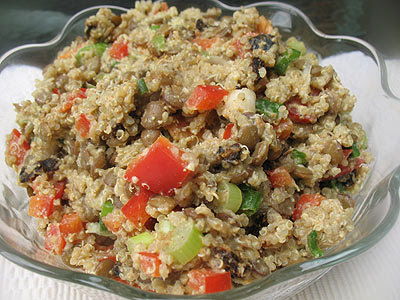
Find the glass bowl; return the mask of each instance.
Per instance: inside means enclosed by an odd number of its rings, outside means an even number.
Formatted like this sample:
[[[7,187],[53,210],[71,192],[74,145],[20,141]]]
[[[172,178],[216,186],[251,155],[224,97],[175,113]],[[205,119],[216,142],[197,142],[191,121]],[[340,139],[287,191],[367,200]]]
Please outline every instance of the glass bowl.
[[[317,30],[306,16],[299,10],[289,5],[275,2],[260,2],[249,5],[255,7],[278,27],[284,39],[293,35],[304,41],[310,51],[316,52],[323,64],[332,64],[347,88],[357,96],[358,100],[353,113],[354,120],[362,124],[366,130],[369,138],[369,148],[375,158],[370,175],[361,192],[357,195],[354,218],[355,228],[342,243],[327,251],[324,257],[292,265],[279,270],[264,278],[245,286],[228,291],[209,295],[189,296],[194,299],[282,299],[297,293],[321,277],[334,266],[364,252],[381,240],[394,224],[399,214],[400,157],[397,153],[398,145],[396,127],[400,122],[400,103],[389,89],[384,62],[374,48],[364,41],[351,37],[326,35]],[[78,36],[83,34],[84,22],[89,16],[95,14],[99,7],[92,7],[79,12],[70,19],[58,36],[46,43],[21,46],[10,51],[0,58],[0,166],[2,171],[0,175],[0,253],[9,260],[24,268],[40,274],[81,286],[87,294],[97,297],[107,297],[111,299],[182,299],[187,297],[182,296],[157,294],[140,290],[106,278],[79,272],[68,267],[58,258],[51,255],[43,248],[43,238],[36,232],[33,219],[27,215],[28,196],[23,188],[16,186],[16,176],[13,170],[6,166],[4,159],[5,143],[5,135],[15,127],[15,115],[12,103],[31,98],[35,79],[41,78],[41,69],[53,60],[59,51]],[[203,10],[215,6],[221,8],[223,14],[230,14],[239,9],[215,0],[202,0],[184,1],[172,0],[166,2],[171,6],[176,6],[180,10],[193,6]],[[114,6],[106,6],[118,13],[124,13],[127,9]]]

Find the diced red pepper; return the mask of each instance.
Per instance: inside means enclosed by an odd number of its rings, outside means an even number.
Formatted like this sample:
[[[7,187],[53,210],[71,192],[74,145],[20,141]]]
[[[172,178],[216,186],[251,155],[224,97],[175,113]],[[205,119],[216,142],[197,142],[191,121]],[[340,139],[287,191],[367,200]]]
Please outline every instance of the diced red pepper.
[[[30,147],[24,136],[16,129],[13,129],[10,135],[9,134],[7,138],[6,149],[6,154],[15,158],[15,165],[20,166],[23,162],[26,155],[26,154],[30,148]]]
[[[112,278],[114,280],[125,284],[130,285],[128,281],[122,279],[118,276],[116,276]],[[137,288],[139,288],[138,285]]]
[[[234,124],[232,123],[230,123],[226,125],[225,130],[223,135],[223,139],[226,139],[224,140],[231,138],[232,134],[232,130],[234,126]]]
[[[50,224],[47,231],[44,245],[46,249],[54,253],[54,254],[61,255],[66,244],[66,243],[61,233],[60,229],[59,224]]]
[[[306,107],[306,105],[302,104],[300,98],[296,96],[297,97],[292,97],[294,98],[286,103],[286,104],[288,111],[288,115],[289,117],[293,122],[306,124],[313,123],[317,120],[316,116],[312,115],[303,115],[300,113],[298,108],[302,106]]]
[[[124,57],[128,56],[128,44],[125,42],[114,42],[111,48],[110,47],[110,52],[109,52],[111,57],[117,59],[121,59]]]
[[[324,178],[323,181],[339,178],[345,175],[349,174],[353,171],[360,167],[364,162],[365,164],[365,160],[361,158],[355,158],[353,162],[349,162],[348,166],[338,165],[338,168],[340,168],[341,172],[335,176],[331,176],[327,178]]]
[[[209,269],[197,269],[195,270],[191,270],[188,274],[189,279],[188,283],[191,288],[198,293],[204,294],[220,292],[232,289],[231,277],[230,272],[224,272],[216,271]]]
[[[68,95],[68,97],[65,102],[63,102],[60,108],[60,112],[65,112],[70,111],[72,107],[75,103],[77,98],[85,99],[87,98],[86,91],[88,89],[82,88],[79,89],[74,91]]]
[[[156,14],[162,11],[167,11],[168,9],[168,4],[165,2],[161,2],[161,6],[160,9],[155,11],[154,14]]]
[[[219,105],[223,98],[229,94],[226,90],[218,86],[212,85],[198,85],[187,100],[185,104],[186,105],[191,108],[202,111],[214,109]]]
[[[54,198],[57,199],[61,199],[61,198],[63,195],[64,190],[65,186],[65,181],[59,181],[55,183],[54,184],[55,193]]]
[[[281,166],[271,171],[268,171],[269,178],[273,187],[275,188],[279,188],[287,186],[294,186],[295,184],[294,180],[293,179],[285,167]]]
[[[125,179],[141,186],[155,193],[165,195],[174,195],[174,189],[182,186],[190,177],[193,172],[187,169],[188,163],[182,159],[183,152],[164,137],[160,136],[147,150],[145,153],[135,158],[131,164],[129,165],[125,174]]]
[[[192,42],[197,44],[199,45],[205,50],[209,49],[218,39],[218,38],[214,37],[216,38],[207,39],[209,38],[202,38],[198,37],[194,39],[193,38]]]
[[[312,206],[318,206],[320,205],[322,200],[326,199],[326,198],[318,193],[316,194],[302,194],[299,199],[297,203],[294,211],[292,216],[292,220],[295,221],[301,218],[301,216],[304,210]]]
[[[30,197],[28,213],[29,216],[40,218],[47,218],[52,214],[53,210],[53,206],[54,198],[46,195],[39,194],[31,197]]]
[[[151,277],[160,277],[160,269],[161,261],[159,258],[159,254],[157,253],[143,252],[139,252],[140,256],[139,260],[142,272]]]
[[[277,137],[281,140],[285,140],[289,138],[291,133],[293,129],[293,123],[289,118],[279,121],[281,122],[277,125],[273,125],[273,127],[276,133]]]
[[[114,214],[112,213],[110,213],[103,217],[102,216],[102,220],[104,224],[107,228],[110,231],[114,233],[118,232],[122,227],[122,223],[123,224],[125,220],[123,216]]]
[[[122,212],[125,216],[129,220],[134,223],[137,228],[142,228],[150,217],[145,210],[147,203],[149,199],[153,194],[153,193],[141,187],[140,190],[136,192],[133,196],[121,209]],[[105,217],[102,218],[106,219],[106,223],[109,220]]]
[[[343,160],[347,160],[349,156],[350,156],[353,151],[352,149],[343,149],[343,156],[344,156]]]
[[[83,225],[81,219],[77,213],[74,213],[70,214],[64,214],[60,223],[60,230],[62,234],[66,235],[74,233],[78,233],[83,230]]]
[[[53,93],[59,95],[60,95],[59,89],[56,87],[53,89]]]
[[[78,119],[75,125],[76,128],[78,132],[82,138],[86,138],[88,136],[90,129],[90,122],[85,115],[86,114],[81,114]]]

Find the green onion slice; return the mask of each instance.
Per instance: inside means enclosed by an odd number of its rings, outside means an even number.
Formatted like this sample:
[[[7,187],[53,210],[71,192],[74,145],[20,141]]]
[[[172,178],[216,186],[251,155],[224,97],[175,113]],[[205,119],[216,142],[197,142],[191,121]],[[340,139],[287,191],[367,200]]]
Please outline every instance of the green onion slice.
[[[87,223],[86,228],[86,232],[88,233],[92,233],[103,236],[110,237],[114,237],[115,235],[108,231],[102,231],[100,227],[101,227],[100,223],[96,222],[97,223],[90,222],[92,223]]]
[[[168,253],[180,264],[184,265],[190,261],[199,253],[202,246],[202,233],[198,230],[197,230],[192,222],[185,222],[175,229],[173,232],[171,243],[168,249]]]
[[[359,157],[360,155],[360,150],[358,148],[356,143],[354,143],[351,148],[352,148],[352,150],[351,157],[354,158]]]
[[[307,242],[311,255],[316,258],[323,256],[323,252],[318,246],[317,233],[314,229],[307,237]]]
[[[285,75],[287,68],[291,62],[293,62],[297,60],[300,56],[301,52],[295,49],[289,48],[275,65],[275,67],[274,68],[278,75]]]
[[[269,100],[262,98],[256,100],[256,108],[258,112],[263,114],[272,119],[277,119],[279,115],[279,107],[282,106],[281,104],[269,101]]]
[[[160,27],[160,25],[151,25],[150,28],[152,30],[158,30]]]
[[[75,57],[79,64],[81,63],[81,60],[83,56],[83,53],[92,50],[90,49],[94,49],[97,56],[100,57],[102,56],[105,50],[108,46],[108,44],[102,42],[86,46],[78,50],[78,51],[75,56]]]
[[[244,213],[249,216],[253,215],[254,214],[258,211],[262,196],[261,192],[258,191],[248,185],[244,184],[242,184],[238,187],[241,189],[242,195],[242,203],[240,209],[240,211]]]
[[[296,149],[295,148],[292,152],[291,157],[295,163],[295,164],[302,165],[306,165],[307,161],[306,159],[306,155],[305,153],[300,151]]]
[[[300,52],[302,56],[306,54],[306,48],[304,43],[298,40],[294,37],[290,37],[286,42],[286,45],[290,48],[294,49]]]
[[[170,221],[165,219],[165,220],[160,221],[158,225],[158,229],[162,232],[164,233],[168,233],[172,231],[175,227],[170,223]]]
[[[149,92],[149,91],[147,87],[146,82],[142,78],[138,80],[137,84],[138,90],[140,95],[143,95]]]
[[[134,247],[138,244],[143,244],[146,246],[150,245],[154,240],[154,237],[148,232],[144,232],[140,234],[139,234],[128,239],[127,244],[127,245],[129,252],[133,252],[134,251]]]
[[[108,200],[103,204],[102,209],[100,214],[100,218],[99,222],[101,231],[108,231],[107,227],[105,225],[102,220],[102,217],[104,217],[113,211],[114,207],[114,206],[111,200]]]
[[[152,40],[153,45],[159,50],[163,50],[165,47],[165,40],[164,36],[160,35],[156,35]]]
[[[220,183],[219,182],[217,189],[217,193],[219,197],[218,205],[223,208],[228,209],[234,212],[237,212],[241,206],[242,202],[242,193],[238,186],[232,183],[226,182],[228,181],[224,181]]]

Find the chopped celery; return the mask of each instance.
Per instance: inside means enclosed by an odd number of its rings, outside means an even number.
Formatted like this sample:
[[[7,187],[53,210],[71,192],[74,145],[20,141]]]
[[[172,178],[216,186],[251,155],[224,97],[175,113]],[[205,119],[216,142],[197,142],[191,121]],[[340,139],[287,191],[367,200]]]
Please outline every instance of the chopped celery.
[[[166,233],[171,232],[174,228],[174,227],[170,222],[170,221],[165,219],[165,220],[160,221],[158,225],[159,230],[164,233]]]
[[[96,88],[96,86],[90,83],[86,82],[86,88],[89,88],[87,89],[92,88]]]
[[[323,252],[318,246],[317,232],[314,229],[307,237],[307,241],[308,247],[312,256],[313,256],[316,258],[323,256]]]
[[[86,232],[88,233],[92,233],[108,237],[111,237],[115,235],[108,231],[102,231],[100,227],[100,223],[96,222],[97,223],[87,223],[86,228]]]
[[[86,46],[80,49],[79,50],[76,54],[75,57],[79,65],[81,62],[81,60],[83,56],[83,53],[89,51],[93,49],[95,50],[95,54],[99,57],[101,57],[105,50],[108,46],[108,44],[102,42]]]
[[[241,206],[242,202],[242,193],[238,186],[232,183],[226,182],[228,181],[224,181],[218,184],[217,192],[219,197],[219,201],[218,202],[219,206],[223,208],[228,209],[234,212],[237,212]]]
[[[295,163],[296,164],[302,165],[306,165],[307,161],[306,158],[306,154],[302,152],[297,150],[298,149],[294,149],[291,155],[291,157]]]
[[[139,79],[137,83],[139,94],[142,95],[148,92],[149,91],[147,87],[146,83],[143,78]]]
[[[281,104],[269,101],[269,100],[262,98],[256,100],[256,107],[257,111],[263,114],[272,119],[277,119],[279,115],[279,107],[282,106]]]
[[[301,53],[297,50],[295,49],[289,48],[275,65],[274,69],[277,73],[279,75],[285,75],[287,68],[288,67],[290,63],[295,61],[299,58]]]
[[[164,36],[160,35],[156,35],[152,40],[153,45],[159,50],[163,50],[165,47],[165,40]]]
[[[202,246],[202,233],[198,230],[197,230],[192,222],[185,222],[178,227],[174,229],[170,246],[169,247],[168,252],[178,263],[183,265],[187,263],[193,259],[199,252]]]
[[[262,197],[261,192],[260,192],[245,184],[242,184],[238,187],[241,189],[242,195],[242,204],[239,210],[249,216],[253,215],[254,214],[258,211],[259,207]]]
[[[120,61],[115,61],[111,63],[111,68],[113,68],[117,65],[120,64]]]
[[[286,45],[290,48],[294,49],[298,51],[300,51],[301,55],[305,55],[306,53],[306,48],[304,43],[298,40],[294,37],[290,37],[286,42]]]
[[[102,209],[100,214],[100,218],[99,222],[101,231],[108,231],[107,227],[105,225],[102,220],[103,216],[104,217],[113,211],[114,207],[112,201],[110,200],[108,200],[103,204]]]
[[[135,245],[139,244],[143,244],[147,246],[151,244],[154,240],[154,237],[148,232],[144,232],[140,234],[139,234],[128,239],[127,244],[127,245],[129,252],[132,252],[134,249]]]
[[[160,27],[160,25],[151,25],[150,28],[152,30],[158,30]]]
[[[352,150],[351,157],[354,158],[359,157],[360,155],[360,150],[358,148],[356,143],[354,143],[351,148],[352,148]]]

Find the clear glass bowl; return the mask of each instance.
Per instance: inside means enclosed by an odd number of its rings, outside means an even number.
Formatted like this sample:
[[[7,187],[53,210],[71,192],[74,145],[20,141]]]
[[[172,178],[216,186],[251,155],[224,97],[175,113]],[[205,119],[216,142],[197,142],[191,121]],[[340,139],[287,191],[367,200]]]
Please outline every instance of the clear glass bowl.
[[[289,266],[251,284],[228,291],[210,295],[190,296],[195,299],[281,299],[295,294],[328,272],[332,266],[345,261],[365,251],[377,243],[393,226],[399,214],[400,157],[397,153],[400,145],[395,129],[400,123],[400,103],[388,88],[385,64],[373,47],[359,39],[342,36],[328,36],[318,31],[301,11],[289,5],[275,2],[260,2],[249,5],[254,6],[277,26],[284,38],[295,36],[301,38],[311,51],[315,52],[321,59],[323,64],[331,63],[345,84],[358,99],[353,115],[355,120],[361,123],[366,130],[369,138],[369,147],[375,158],[372,171],[360,194],[356,198],[356,204],[354,217],[355,229],[341,244],[326,252],[324,257]],[[59,35],[47,43],[22,46],[10,51],[0,58],[0,167],[2,171],[0,175],[0,253],[6,258],[22,267],[46,276],[66,281],[84,288],[85,292],[93,296],[114,299],[181,299],[186,297],[162,295],[143,291],[105,278],[79,272],[64,265],[60,259],[53,256],[43,249],[43,238],[36,233],[33,219],[27,215],[28,197],[25,190],[16,185],[16,176],[13,170],[6,166],[4,159],[5,143],[5,135],[15,127],[15,115],[12,103],[28,99],[34,88],[34,80],[41,77],[41,69],[56,57],[57,52],[83,33],[85,19],[96,12],[99,7],[94,7],[82,11],[71,18]],[[203,10],[215,6],[221,8],[224,14],[231,14],[239,8],[229,6],[215,0],[202,0],[184,1],[172,0],[168,2],[169,6],[177,6],[179,10],[194,6]],[[113,6],[108,6],[116,12],[123,13],[126,9]]]

